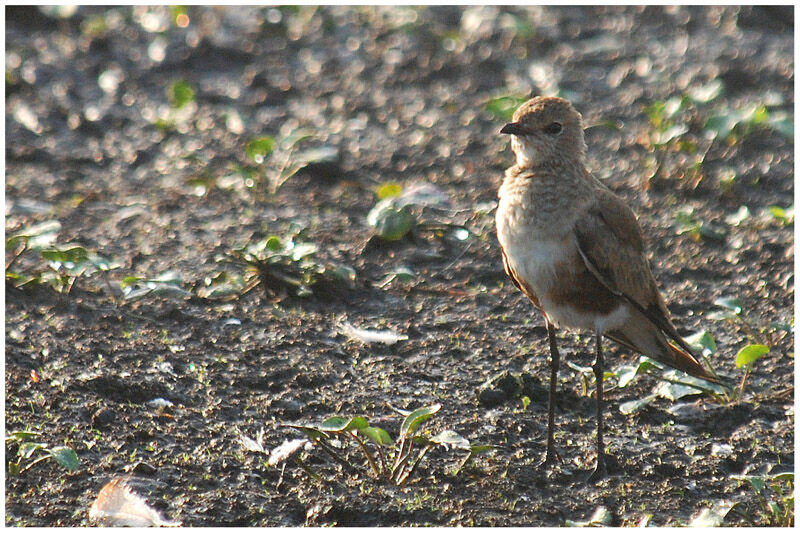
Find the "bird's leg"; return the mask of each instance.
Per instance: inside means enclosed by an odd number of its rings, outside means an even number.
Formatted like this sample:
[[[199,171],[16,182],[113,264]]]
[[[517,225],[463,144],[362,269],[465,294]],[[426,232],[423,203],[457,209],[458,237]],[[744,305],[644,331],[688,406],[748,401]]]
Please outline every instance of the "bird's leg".
[[[593,483],[605,477],[606,473],[606,458],[604,450],[603,431],[603,379],[604,373],[602,348],[601,343],[602,335],[598,333],[596,336],[596,359],[593,368],[596,381],[597,435],[597,463],[596,468],[587,481]]]
[[[546,320],[547,329],[551,355],[551,372],[549,388],[548,407],[548,419],[547,442],[546,455],[544,465],[550,465],[562,460],[554,447],[554,420],[555,398],[556,389],[559,364],[559,354],[556,342],[555,328],[549,320]]]

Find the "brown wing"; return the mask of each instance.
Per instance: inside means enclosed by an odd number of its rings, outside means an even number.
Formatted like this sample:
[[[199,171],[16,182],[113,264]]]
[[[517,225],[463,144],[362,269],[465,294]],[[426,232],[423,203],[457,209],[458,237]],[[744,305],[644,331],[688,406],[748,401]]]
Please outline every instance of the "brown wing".
[[[503,265],[505,273],[507,274],[517,288],[527,296],[538,309],[542,310],[537,297],[531,288],[523,279],[518,276],[509,263],[505,252],[501,244],[500,247]]]
[[[642,233],[634,214],[626,204],[601,184],[596,190],[597,203],[576,223],[575,232],[579,251],[587,267],[612,293],[624,298],[636,308],[648,319],[685,350],[694,355],[673,325],[663,300],[660,295],[645,255]]]

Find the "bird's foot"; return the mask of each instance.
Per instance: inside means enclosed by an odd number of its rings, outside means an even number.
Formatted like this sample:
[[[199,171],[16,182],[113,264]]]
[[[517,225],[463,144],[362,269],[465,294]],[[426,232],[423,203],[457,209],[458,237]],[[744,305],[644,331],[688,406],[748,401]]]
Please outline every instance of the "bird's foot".
[[[611,475],[619,473],[622,469],[622,467],[616,458],[612,455],[604,453],[598,456],[596,468],[590,475],[587,480],[587,483],[594,484]]]
[[[540,466],[551,467],[557,464],[563,463],[562,459],[554,447],[548,447],[545,457]]]
[[[587,480],[587,483],[595,484],[607,476],[606,458],[606,454],[599,454],[597,460],[597,464],[595,469],[592,473]]]

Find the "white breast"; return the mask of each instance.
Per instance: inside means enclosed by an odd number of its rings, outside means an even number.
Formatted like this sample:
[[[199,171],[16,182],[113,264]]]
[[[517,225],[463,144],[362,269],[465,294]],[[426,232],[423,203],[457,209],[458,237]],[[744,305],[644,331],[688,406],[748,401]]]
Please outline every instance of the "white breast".
[[[565,236],[553,236],[551,231],[534,223],[528,209],[511,202],[501,196],[497,211],[496,222],[498,240],[502,246],[511,267],[530,287],[538,297],[544,295],[550,288],[557,274],[557,266],[564,263],[570,256],[569,242]]]
[[[552,301],[547,297],[555,283],[571,283],[571,278],[578,273],[573,270],[582,266],[582,259],[578,259],[577,245],[573,240],[571,231],[554,235],[552,231],[537,232],[536,227],[525,223],[517,216],[521,211],[508,204],[504,205],[501,199],[496,222],[498,239],[504,250],[508,263],[513,270],[530,288],[535,294],[549,321],[558,326],[600,332],[606,331],[618,327],[628,318],[630,310],[623,304],[608,315],[600,315],[580,311],[571,306]]]

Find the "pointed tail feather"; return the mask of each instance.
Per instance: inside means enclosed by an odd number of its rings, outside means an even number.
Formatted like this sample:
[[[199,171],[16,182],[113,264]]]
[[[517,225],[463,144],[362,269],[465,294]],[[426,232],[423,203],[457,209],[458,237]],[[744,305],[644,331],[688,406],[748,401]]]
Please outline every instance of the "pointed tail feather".
[[[650,327],[638,328],[629,328],[627,332],[618,330],[606,333],[608,338],[636,352],[652,358],[659,362],[698,378],[727,387],[732,386],[726,380],[713,374],[700,364],[697,357],[688,349],[684,351],[667,341],[662,332],[658,330],[650,323],[639,322],[640,327],[646,324]]]
[[[693,376],[714,383],[725,386],[729,385],[725,381],[717,376],[712,374],[700,364],[698,360],[692,355],[676,347],[669,343],[667,343],[670,349],[672,362],[662,361],[666,364]]]

